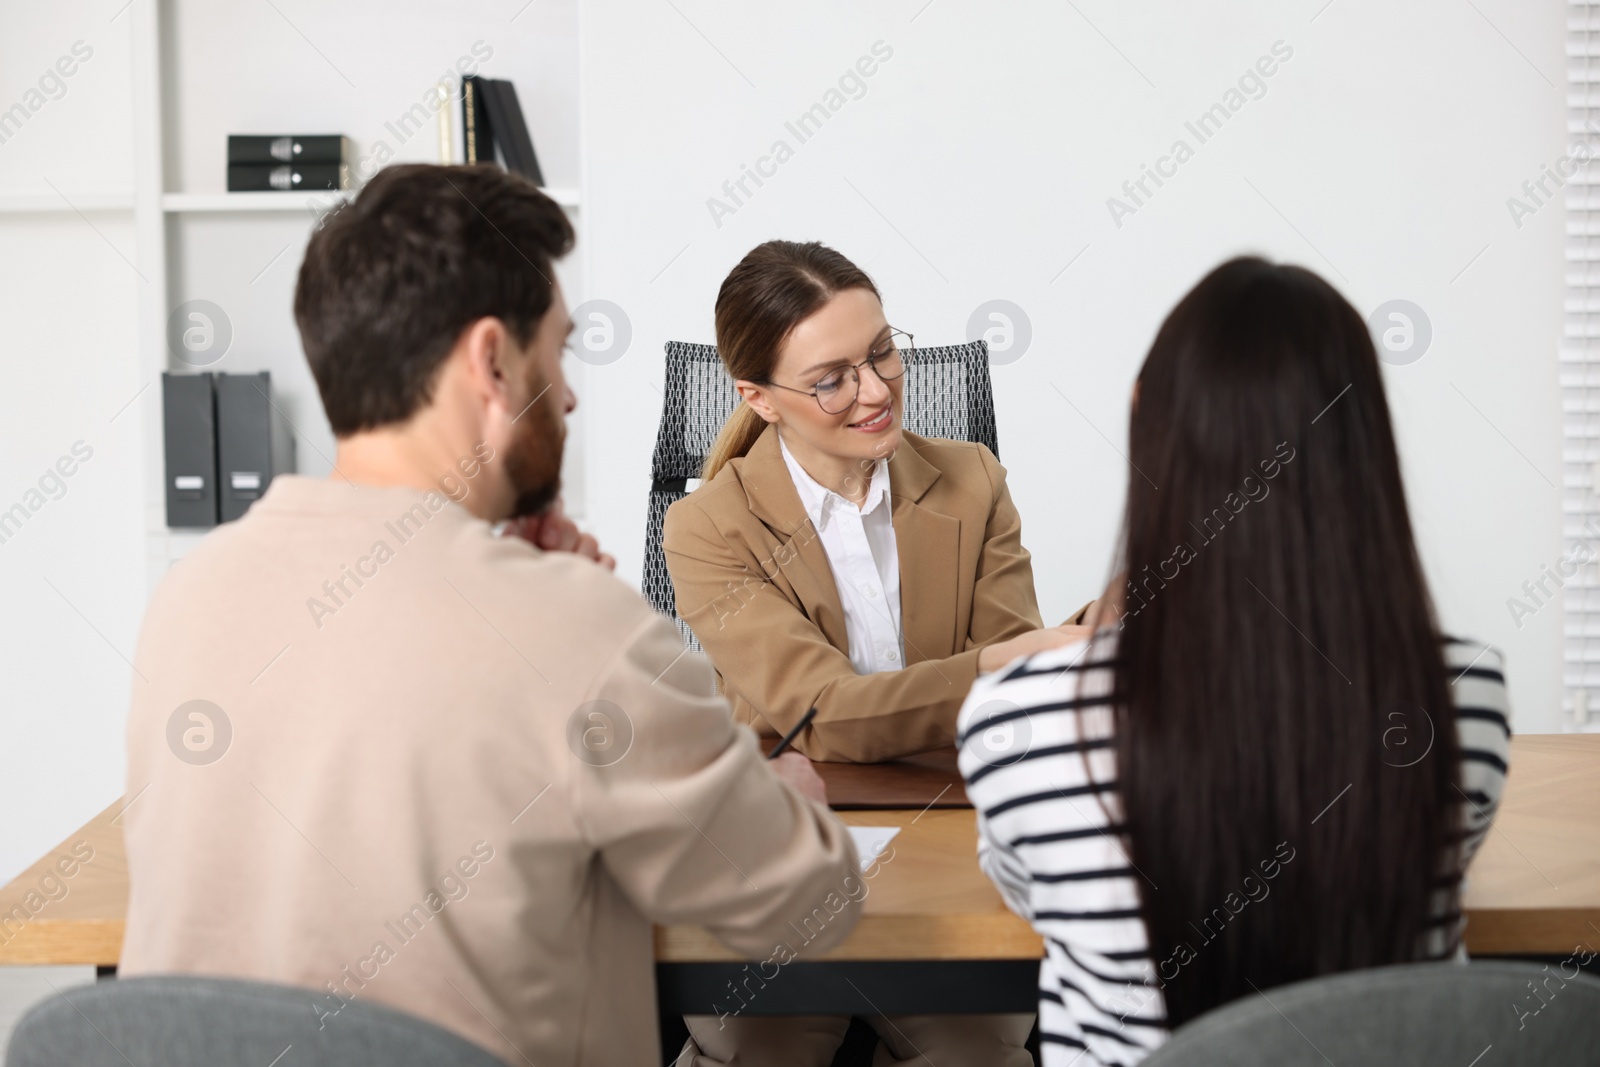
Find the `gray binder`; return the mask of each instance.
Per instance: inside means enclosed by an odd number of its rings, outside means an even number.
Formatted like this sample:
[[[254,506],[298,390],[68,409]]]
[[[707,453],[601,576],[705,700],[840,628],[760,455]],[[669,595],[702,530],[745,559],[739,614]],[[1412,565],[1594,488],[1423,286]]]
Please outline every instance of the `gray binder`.
[[[276,474],[294,471],[294,439],[290,425],[271,399],[271,373],[264,371],[254,374],[215,374],[217,417],[217,449],[221,522],[239,519],[256,499],[262,497]]]
[[[179,528],[202,528],[218,525],[216,434],[216,413],[212,373],[178,374],[162,372],[164,424],[166,525]]]

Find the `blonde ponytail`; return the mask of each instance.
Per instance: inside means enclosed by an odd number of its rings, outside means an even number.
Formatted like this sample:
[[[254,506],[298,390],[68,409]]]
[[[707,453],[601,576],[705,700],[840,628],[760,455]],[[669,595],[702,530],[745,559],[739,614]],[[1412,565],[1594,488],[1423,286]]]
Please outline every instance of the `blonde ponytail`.
[[[766,421],[747,404],[741,401],[724,423],[706,458],[701,477],[704,482],[710,482],[730,460],[747,455],[767,426]]]

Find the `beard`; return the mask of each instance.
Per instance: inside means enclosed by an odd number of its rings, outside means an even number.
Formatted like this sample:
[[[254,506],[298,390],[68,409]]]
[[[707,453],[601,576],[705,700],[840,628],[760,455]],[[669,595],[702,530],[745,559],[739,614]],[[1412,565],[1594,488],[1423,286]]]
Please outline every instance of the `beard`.
[[[518,428],[507,450],[505,468],[516,494],[510,518],[520,518],[542,513],[558,496],[561,489],[560,475],[566,429],[559,396],[553,396],[542,375],[534,374],[530,394],[539,398],[514,422]]]

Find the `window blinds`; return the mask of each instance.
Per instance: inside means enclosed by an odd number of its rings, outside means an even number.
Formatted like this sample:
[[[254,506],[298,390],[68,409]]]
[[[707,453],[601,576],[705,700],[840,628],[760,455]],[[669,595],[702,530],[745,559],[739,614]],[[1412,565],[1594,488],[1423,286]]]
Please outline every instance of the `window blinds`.
[[[1600,557],[1600,381],[1600,2],[1569,2],[1567,30],[1567,148],[1586,147],[1578,157],[1596,160],[1577,167],[1564,186],[1566,215],[1564,327],[1560,355],[1560,374],[1563,415],[1563,549],[1582,543]],[[1587,562],[1564,585],[1564,719],[1568,725],[1587,730],[1600,730],[1600,571],[1600,562]]]

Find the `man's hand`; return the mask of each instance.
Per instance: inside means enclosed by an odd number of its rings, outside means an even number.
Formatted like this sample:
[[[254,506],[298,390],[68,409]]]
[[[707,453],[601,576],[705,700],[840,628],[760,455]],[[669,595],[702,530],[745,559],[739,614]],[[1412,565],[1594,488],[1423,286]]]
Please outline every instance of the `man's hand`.
[[[507,525],[507,531],[547,551],[571,552],[592,560],[614,572],[616,564],[615,557],[601,551],[595,538],[579,529],[575,523],[565,515],[561,502],[558,500],[540,514],[513,520]]]
[[[809,799],[823,804],[827,803],[825,783],[814,769],[810,760],[802,754],[794,751],[785,751],[769,762],[776,775]]]

